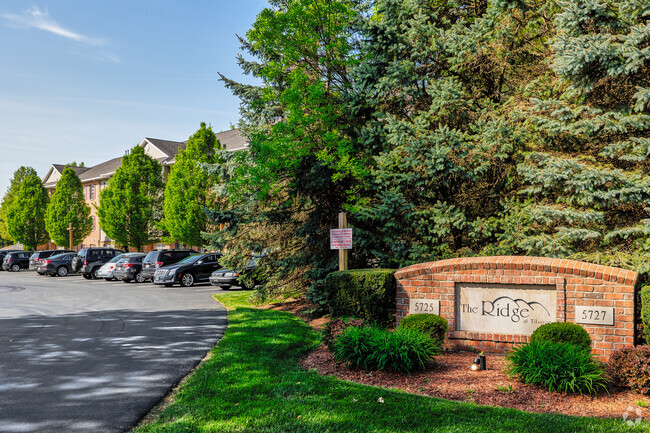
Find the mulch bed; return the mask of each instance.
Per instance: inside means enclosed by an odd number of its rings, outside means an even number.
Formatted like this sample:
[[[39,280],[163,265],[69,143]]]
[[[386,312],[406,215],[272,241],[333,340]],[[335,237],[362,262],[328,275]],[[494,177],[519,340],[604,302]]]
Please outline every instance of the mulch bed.
[[[343,380],[390,389],[397,389],[416,394],[458,401],[472,402],[482,405],[505,407],[540,413],[555,413],[578,416],[588,416],[606,418],[622,418],[625,412],[632,420],[640,416],[644,419],[650,419],[650,407],[644,408],[638,404],[650,406],[650,398],[613,385],[608,388],[608,393],[601,393],[597,396],[551,393],[541,387],[526,385],[510,378],[504,371],[506,364],[504,356],[494,355],[487,355],[487,371],[471,371],[470,366],[476,354],[468,352],[445,352],[437,357],[438,366],[427,371],[402,374],[379,371],[354,370],[334,360],[331,352],[325,344],[321,346],[301,360],[300,365],[307,370],[316,370],[320,375],[333,376]],[[260,307],[291,312],[300,316],[300,311],[306,306],[302,300]],[[322,328],[327,321],[326,319],[310,320],[302,316],[308,323],[317,328]]]

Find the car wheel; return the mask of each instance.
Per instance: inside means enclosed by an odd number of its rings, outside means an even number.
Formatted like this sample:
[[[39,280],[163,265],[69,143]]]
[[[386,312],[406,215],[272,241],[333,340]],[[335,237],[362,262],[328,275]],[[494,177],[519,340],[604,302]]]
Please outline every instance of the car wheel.
[[[81,275],[86,279],[92,279],[92,275],[87,273],[85,273]]]
[[[142,283],[146,281],[144,277],[142,276],[141,272],[137,272],[134,277],[134,281],[138,283]]]
[[[254,289],[255,285],[255,281],[251,279],[247,279],[243,281],[241,287],[246,290],[250,290]]]
[[[91,278],[93,279],[97,279],[99,278],[98,273],[99,269],[97,268],[96,268],[91,271]]]
[[[60,266],[57,270],[56,272],[58,276],[63,277],[67,276],[68,275],[68,271],[67,267],[63,266]]]
[[[11,266],[12,273],[13,272],[19,272],[20,270],[20,266],[17,264],[15,264]]]
[[[193,274],[189,273],[185,273],[181,275],[180,280],[180,285],[183,287],[190,287],[194,285],[194,278]]]

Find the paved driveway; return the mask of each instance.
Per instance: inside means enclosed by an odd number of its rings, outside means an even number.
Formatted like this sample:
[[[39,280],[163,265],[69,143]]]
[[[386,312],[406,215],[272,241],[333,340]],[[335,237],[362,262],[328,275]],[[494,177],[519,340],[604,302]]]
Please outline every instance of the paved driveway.
[[[161,397],[199,362],[223,335],[227,320],[225,310],[210,297],[219,289],[203,284],[192,288],[166,288],[147,283],[143,284],[86,280],[77,276],[51,278],[26,271],[16,273],[0,272],[0,432],[122,432],[138,421]]]

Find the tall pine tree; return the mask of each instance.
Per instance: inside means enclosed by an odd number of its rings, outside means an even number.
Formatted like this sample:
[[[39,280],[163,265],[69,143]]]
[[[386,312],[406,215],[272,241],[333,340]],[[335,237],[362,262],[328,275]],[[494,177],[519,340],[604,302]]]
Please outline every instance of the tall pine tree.
[[[562,257],[576,257],[633,268],[643,272],[650,270],[650,139],[650,56],[647,51],[650,40],[650,4],[634,0],[607,1],[602,0],[567,0],[559,3],[560,10],[555,19],[556,32],[552,40],[551,66],[556,75],[530,84],[529,89],[532,105],[525,113],[533,135],[525,160],[517,169],[525,187],[522,192],[530,197],[531,201],[516,204],[506,220],[519,219],[518,233],[505,229],[500,239],[506,251]]]

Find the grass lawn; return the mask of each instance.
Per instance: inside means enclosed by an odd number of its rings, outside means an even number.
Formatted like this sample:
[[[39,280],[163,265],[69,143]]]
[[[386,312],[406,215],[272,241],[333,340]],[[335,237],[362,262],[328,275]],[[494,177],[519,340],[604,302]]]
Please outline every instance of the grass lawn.
[[[605,420],[529,413],[515,410],[480,406],[474,404],[454,402],[350,383],[304,371],[298,365],[298,358],[319,345],[318,334],[291,314],[253,308],[245,301],[249,294],[235,292],[217,296],[218,300],[229,308],[229,326],[223,339],[213,350],[210,358],[202,364],[181,388],[174,400],[162,413],[157,421],[133,431],[140,433],[149,432],[434,432],[544,432],[621,432],[650,431],[650,422],[628,427],[621,419]]]

